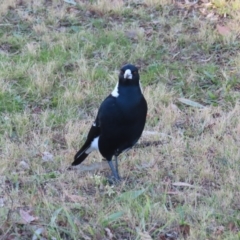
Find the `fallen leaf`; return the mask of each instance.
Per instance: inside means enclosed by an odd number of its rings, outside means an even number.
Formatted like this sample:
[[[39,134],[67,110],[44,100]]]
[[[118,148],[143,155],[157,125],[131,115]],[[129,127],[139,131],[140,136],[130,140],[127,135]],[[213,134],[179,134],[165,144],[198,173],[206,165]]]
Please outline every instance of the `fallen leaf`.
[[[143,232],[138,232],[138,236],[139,235],[141,240],[152,240],[152,238],[149,234],[149,233],[145,231]]]
[[[21,209],[20,210],[20,215],[23,222],[23,224],[28,224],[32,222],[37,220],[38,218],[33,216],[28,213],[31,211],[25,211]]]
[[[172,191],[168,191],[167,194],[172,195],[177,195],[182,194],[180,192]]]
[[[55,144],[59,144],[62,148],[66,148],[67,145],[66,140],[64,135],[60,133],[55,133],[57,134],[53,134],[52,138],[52,142]]]
[[[197,1],[193,1],[185,0],[185,4],[192,6],[195,5],[197,6],[198,0]]]
[[[47,152],[43,152],[42,155],[42,160],[45,162],[52,161],[53,159],[53,155],[51,153]]]
[[[233,222],[229,222],[228,227],[229,230],[236,233],[237,231],[237,227],[235,223]]]
[[[178,98],[178,102],[179,101],[185,104],[193,107],[204,108],[204,106],[203,105],[188,99],[182,98]]]
[[[212,7],[214,5],[210,2],[208,1],[210,0],[201,0],[202,4],[202,6],[208,7]]]
[[[167,240],[165,236],[165,234],[161,234],[159,237],[159,240]]]
[[[143,135],[161,135],[161,133],[156,131],[149,131],[145,130],[147,131],[143,131]]]
[[[209,13],[206,17],[206,18],[210,19],[214,17],[214,13],[213,12]]]
[[[64,0],[64,2],[74,5],[76,5],[76,2],[73,0]]]
[[[170,104],[171,111],[172,109],[173,111],[174,112],[179,113],[182,111],[177,107],[178,106],[174,104]]]
[[[176,182],[172,183],[173,186],[177,186],[186,187],[191,187],[193,188],[196,187],[188,183],[182,182]]]
[[[84,197],[77,195],[66,195],[69,199],[70,200],[75,203],[76,203],[79,202],[77,203],[82,202],[86,200]]]
[[[129,30],[125,32],[126,37],[127,37],[132,40],[137,40],[138,36],[138,32],[134,30]]]
[[[173,240],[178,239],[178,233],[175,231],[171,231],[173,232],[169,232],[165,234],[165,235],[167,239],[168,240]]]
[[[113,239],[113,235],[110,229],[109,228],[105,228],[106,238],[107,236],[108,240],[112,240]]]
[[[217,236],[218,236],[223,234],[225,229],[225,227],[223,226],[218,226],[217,228],[216,226],[215,233]]]
[[[37,114],[38,114],[42,112],[42,108],[38,106],[36,107],[33,109],[32,108],[32,113]]]
[[[4,198],[0,198],[0,207],[3,207],[4,205]]]
[[[214,113],[213,112],[212,117],[215,118],[221,117],[221,114],[219,113]]]
[[[158,20],[153,20],[152,23],[156,25],[158,25],[162,23]]]
[[[174,3],[176,4],[176,6],[182,9],[184,9],[186,6],[183,4],[179,2]]]
[[[225,36],[231,34],[231,33],[230,29],[226,26],[217,24],[216,28],[217,28],[219,34],[223,36]]]
[[[210,20],[211,21],[217,21],[218,19],[218,15],[217,15],[213,12],[211,12],[207,14],[206,18]]]
[[[39,228],[35,230],[33,235],[32,240],[36,240],[43,239],[39,236],[44,232],[44,228]]]
[[[190,235],[190,226],[187,224],[183,224],[179,225],[179,230],[183,237],[185,238]]]
[[[23,169],[27,169],[25,170],[30,169],[29,164],[24,161],[20,161],[19,166]]]
[[[13,233],[10,234],[8,235],[9,234],[5,235],[4,239],[7,240],[16,240],[16,235]]]
[[[137,165],[137,168],[140,169],[144,169],[153,167],[156,163],[156,162],[154,158],[153,157],[150,161],[146,162],[145,161],[140,164],[142,165]]]

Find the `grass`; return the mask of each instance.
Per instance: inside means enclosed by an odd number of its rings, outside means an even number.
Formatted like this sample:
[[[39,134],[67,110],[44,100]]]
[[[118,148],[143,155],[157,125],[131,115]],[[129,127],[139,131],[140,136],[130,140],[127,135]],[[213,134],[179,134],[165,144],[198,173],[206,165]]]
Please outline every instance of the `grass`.
[[[240,76],[239,1],[214,0],[196,3],[165,0],[145,0],[137,3],[133,1],[77,1],[75,6],[62,1],[11,1],[3,0],[0,9],[0,163],[0,239],[60,239],[240,239],[240,161],[239,144],[240,126],[239,122],[240,108],[239,102]],[[135,149],[121,156],[120,171],[125,180],[119,186],[109,186],[104,178],[110,171],[106,167],[89,172],[81,169],[101,163],[103,158],[97,153],[91,155],[78,170],[67,171],[77,150],[84,141],[101,101],[110,93],[116,84],[118,69],[128,61],[140,67],[141,80],[149,108],[147,124],[141,141],[161,140],[161,145]],[[179,102],[178,98],[185,98],[202,104],[205,108],[199,108]],[[218,25],[223,26],[223,30],[219,29]]]

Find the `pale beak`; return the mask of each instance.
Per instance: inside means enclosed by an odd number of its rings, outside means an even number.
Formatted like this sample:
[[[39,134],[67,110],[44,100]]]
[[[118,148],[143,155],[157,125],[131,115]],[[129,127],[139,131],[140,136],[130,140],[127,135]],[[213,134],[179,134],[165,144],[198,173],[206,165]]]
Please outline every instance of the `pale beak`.
[[[124,79],[132,79],[132,75],[131,70],[127,69],[124,74]]]

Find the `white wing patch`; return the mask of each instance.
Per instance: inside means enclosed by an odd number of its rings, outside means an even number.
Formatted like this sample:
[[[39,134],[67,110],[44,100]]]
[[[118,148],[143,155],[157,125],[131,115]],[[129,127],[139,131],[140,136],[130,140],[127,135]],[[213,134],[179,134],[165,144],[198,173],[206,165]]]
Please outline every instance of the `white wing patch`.
[[[99,149],[98,145],[99,137],[98,137],[94,138],[94,139],[91,143],[90,147],[84,152],[87,154],[88,154],[95,150],[98,150]]]
[[[139,84],[140,88],[142,95],[143,93],[143,91],[142,86],[140,81]]]
[[[118,89],[118,83],[117,83],[114,89],[111,94],[113,97],[118,97],[119,96]]]

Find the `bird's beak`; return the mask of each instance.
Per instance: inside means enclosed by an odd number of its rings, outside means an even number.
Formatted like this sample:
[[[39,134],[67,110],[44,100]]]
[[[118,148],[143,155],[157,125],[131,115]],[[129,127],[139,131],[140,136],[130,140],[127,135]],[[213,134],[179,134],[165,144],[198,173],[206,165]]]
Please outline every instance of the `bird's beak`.
[[[124,79],[132,79],[132,75],[131,70],[127,69],[124,74]]]

